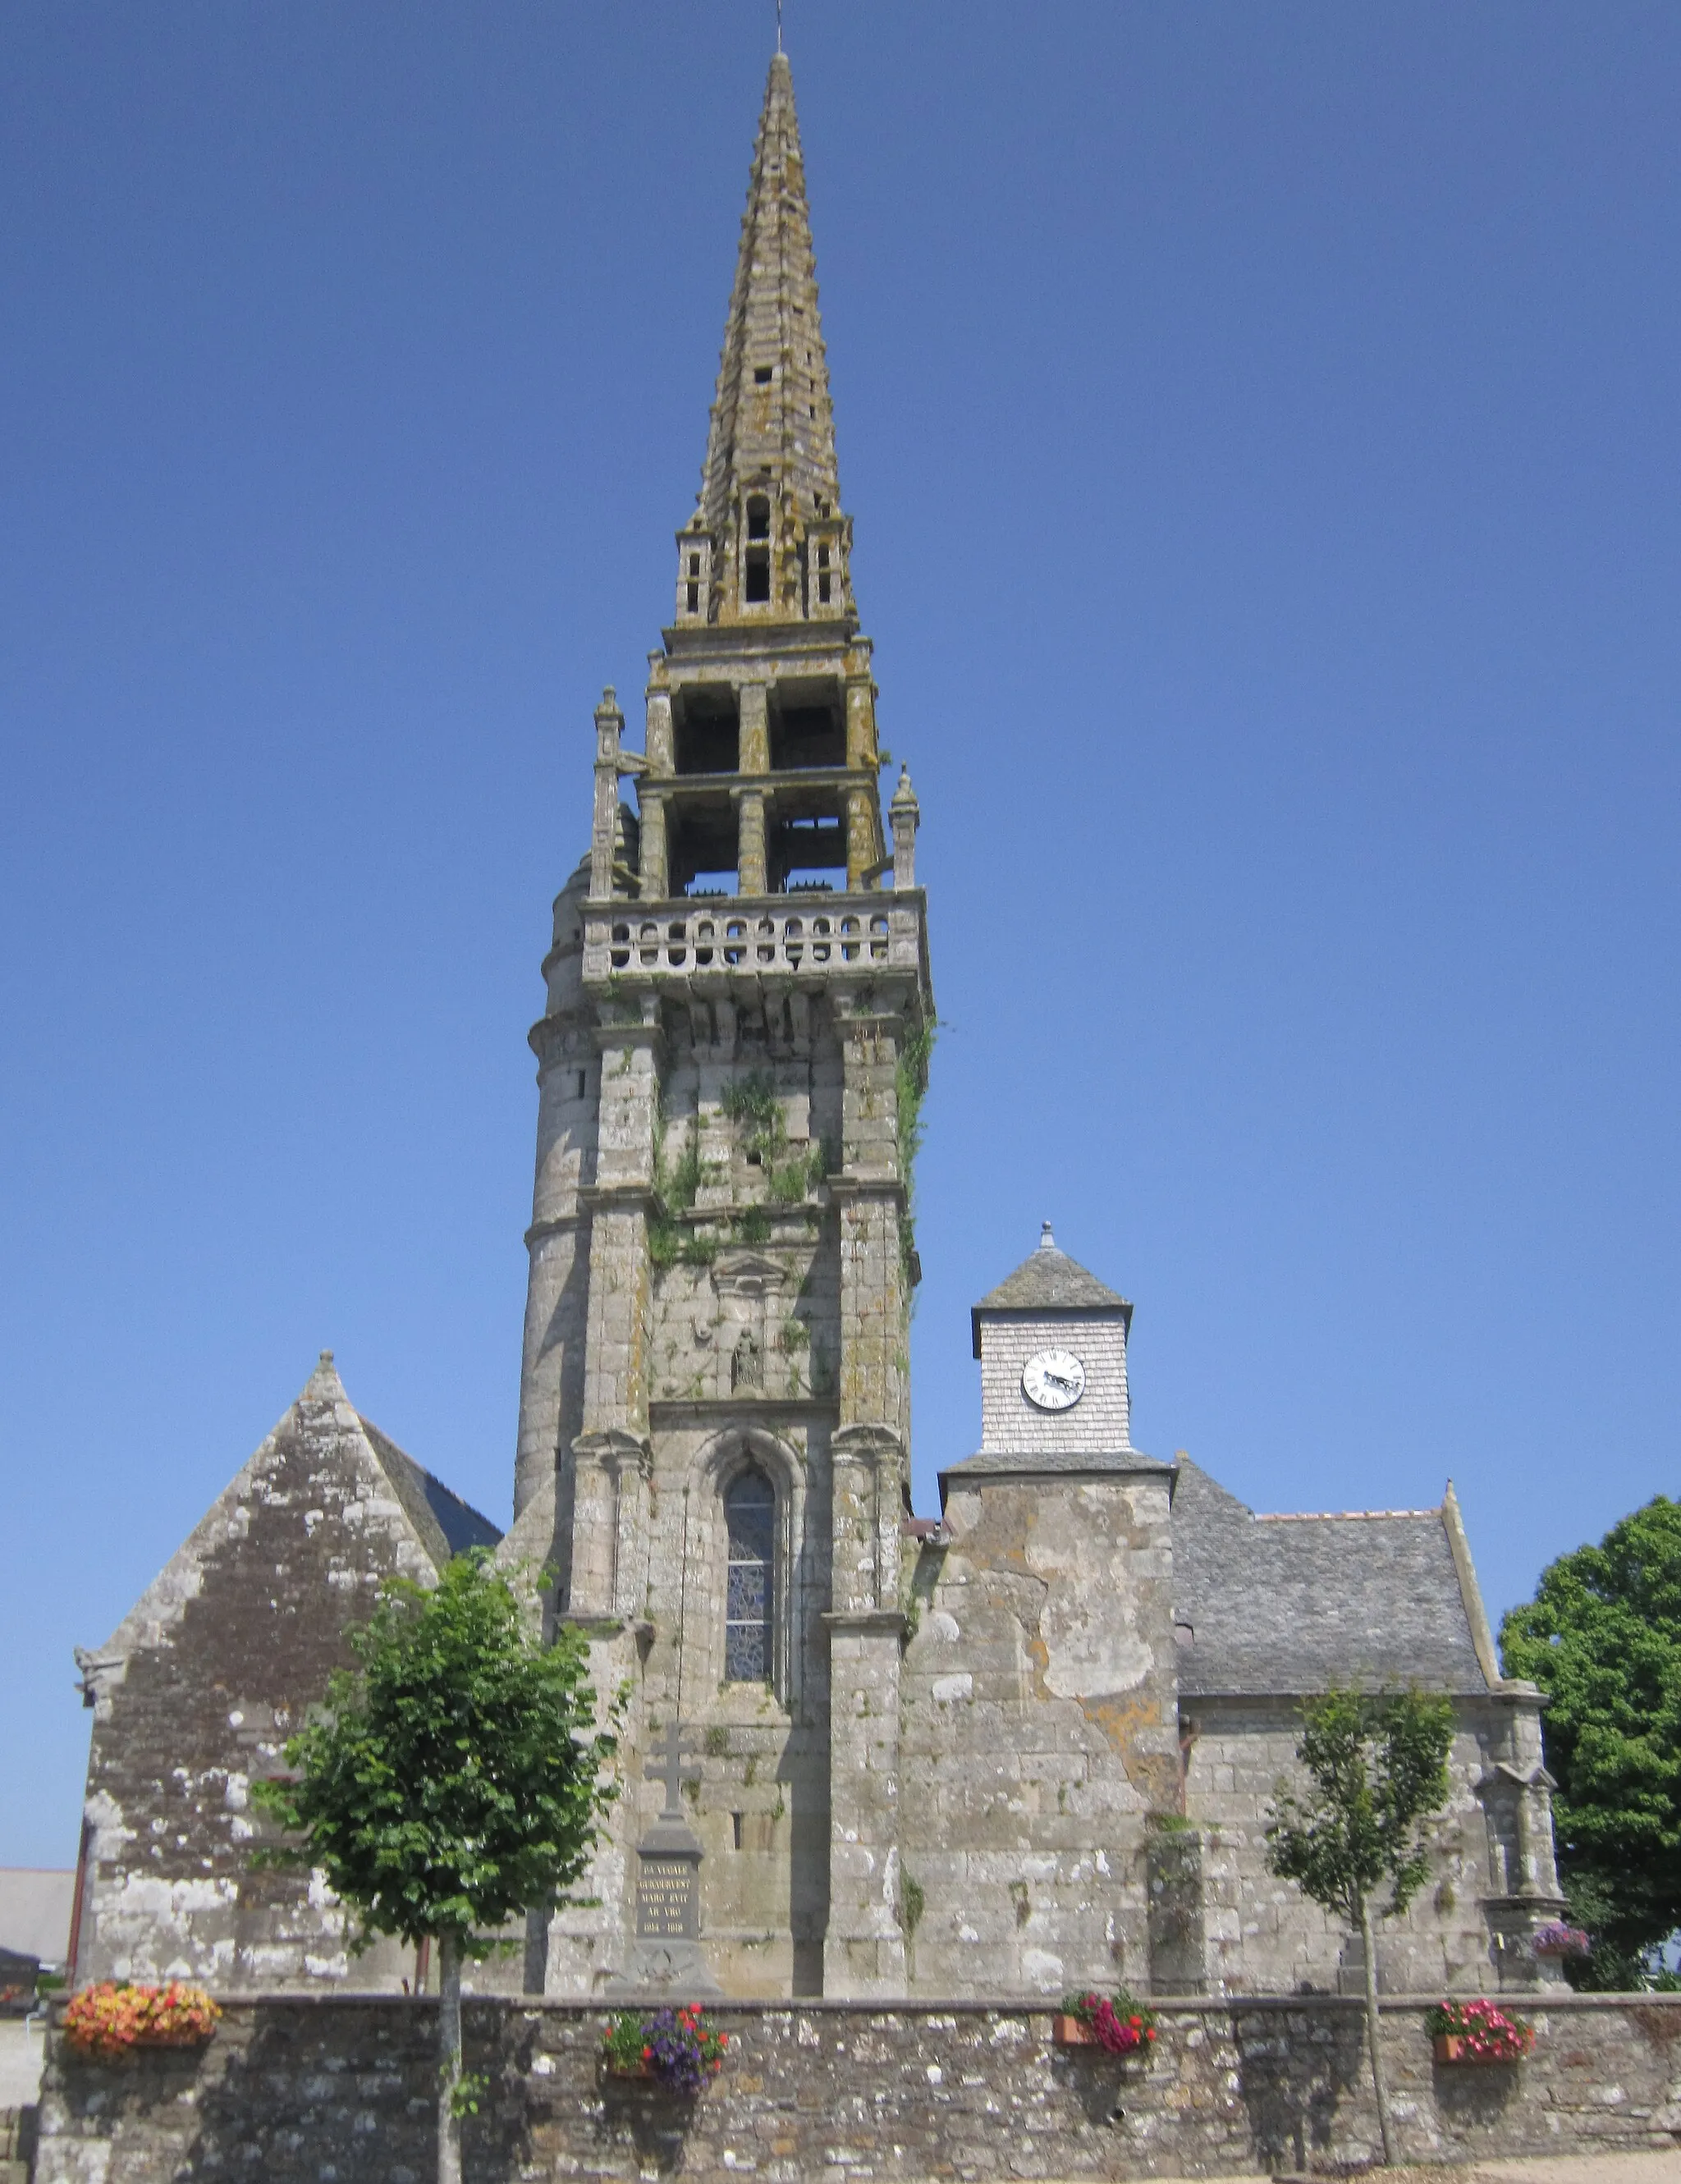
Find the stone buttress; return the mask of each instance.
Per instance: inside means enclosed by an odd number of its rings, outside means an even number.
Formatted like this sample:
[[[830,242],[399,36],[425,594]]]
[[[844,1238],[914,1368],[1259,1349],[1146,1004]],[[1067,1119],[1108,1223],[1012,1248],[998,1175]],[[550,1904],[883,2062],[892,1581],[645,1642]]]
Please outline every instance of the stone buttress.
[[[533,1031],[541,1101],[511,1557],[554,1565],[555,1612],[589,1631],[599,1693],[625,1693],[621,1799],[580,1902],[554,1916],[526,1975],[554,1992],[599,1992],[654,1965],[638,1924],[636,1851],[660,1813],[662,1790],[644,1771],[673,1719],[682,1725],[684,1812],[701,1848],[699,1923],[707,1964],[727,1991],[746,1994],[900,1992],[905,1975],[897,1850],[900,1536],[909,1505],[910,1156],[932,1017],[923,898],[915,882],[916,799],[903,777],[883,827],[871,651],[854,606],[792,80],[781,54],[771,65],[697,508],[678,536],[674,619],[649,662],[643,750],[630,750],[614,692],[595,710],[591,852],[557,900],[545,1013]]]

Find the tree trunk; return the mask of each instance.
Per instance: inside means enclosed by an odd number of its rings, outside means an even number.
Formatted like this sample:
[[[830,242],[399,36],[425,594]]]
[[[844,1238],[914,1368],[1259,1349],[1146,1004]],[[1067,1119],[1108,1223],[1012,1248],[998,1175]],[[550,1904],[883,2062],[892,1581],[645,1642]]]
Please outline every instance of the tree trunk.
[[[1363,1895],[1358,1906],[1363,1946],[1367,2029],[1384,2164],[1394,2164],[1394,2154],[1390,2112],[1382,2059],[1375,1939],[1369,1902]]]
[[[440,1986],[437,2133],[437,2184],[461,2184],[461,2126],[454,2109],[454,2096],[461,2070],[461,1953],[459,1937],[448,1930],[438,1936]]]

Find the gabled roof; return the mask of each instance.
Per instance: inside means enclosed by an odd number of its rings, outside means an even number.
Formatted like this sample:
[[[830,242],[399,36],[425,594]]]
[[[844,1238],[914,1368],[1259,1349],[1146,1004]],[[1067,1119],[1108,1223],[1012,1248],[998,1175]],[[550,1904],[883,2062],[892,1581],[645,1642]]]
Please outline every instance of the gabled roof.
[[[1172,1508],[1175,1621],[1183,1627],[1177,1669],[1183,1696],[1307,1695],[1334,1685],[1420,1687],[1461,1694],[1483,1693],[1498,1683],[1498,1669],[1479,1627],[1483,1609],[1450,1496],[1439,1509],[1260,1517],[1188,1459],[1181,1458]]]
[[[503,1536],[496,1526],[455,1495],[353,1408],[329,1352],[325,1351],[303,1390],[96,1655],[78,1652],[78,1659],[90,1674],[114,1666],[134,1650],[162,1642],[202,1588],[205,1563],[247,1529],[250,1506],[276,1475],[290,1468],[332,1464],[348,1467],[368,1528],[385,1527],[391,1539],[393,1566],[419,1579],[440,1571],[454,1555],[473,1546],[494,1547]]]
[[[1038,1246],[1002,1282],[971,1309],[974,1356],[980,1357],[980,1328],[982,1314],[1033,1314],[1068,1312],[1093,1312],[1120,1316],[1129,1324],[1133,1306],[1055,1245],[1050,1223],[1045,1222]]]

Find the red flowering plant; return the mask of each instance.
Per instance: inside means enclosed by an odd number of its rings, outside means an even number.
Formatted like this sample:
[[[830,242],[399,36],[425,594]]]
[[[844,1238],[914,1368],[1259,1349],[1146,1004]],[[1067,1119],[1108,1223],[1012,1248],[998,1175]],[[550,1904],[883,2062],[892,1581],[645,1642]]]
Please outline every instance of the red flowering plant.
[[[610,2018],[604,2038],[604,2057],[609,2071],[616,2075],[648,2076],[673,2090],[695,2093],[721,2069],[730,2038],[714,2026],[698,2005],[687,2005],[643,2014],[632,2011],[616,2012]]]
[[[1510,2062],[1520,2060],[1533,2047],[1534,2028],[1522,2018],[1509,2014],[1484,1997],[1464,2002],[1448,2000],[1433,2007],[1426,2014],[1425,2030],[1434,2039],[1457,2042],[1466,2059],[1480,2062]]]
[[[213,2036],[220,2008],[202,1988],[175,1981],[153,1986],[105,1981],[79,1990],[66,2006],[62,2025],[69,2042],[80,2053],[92,2059],[114,2060],[141,2047],[184,2048],[202,2045]]]
[[[1099,2044],[1111,2054],[1126,2055],[1144,2053],[1156,2038],[1155,2014],[1123,1987],[1116,1991],[1112,1997],[1093,1992],[1064,1996],[1061,2012],[1090,2027]]]

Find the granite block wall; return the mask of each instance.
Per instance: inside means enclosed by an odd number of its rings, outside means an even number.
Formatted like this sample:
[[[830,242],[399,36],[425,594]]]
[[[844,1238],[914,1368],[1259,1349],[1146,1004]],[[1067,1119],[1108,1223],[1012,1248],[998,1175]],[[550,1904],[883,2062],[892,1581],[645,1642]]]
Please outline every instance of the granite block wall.
[[[1108,1478],[978,1480],[960,1472],[950,1475],[946,1515],[950,1542],[921,1552],[910,1588],[917,1616],[904,1662],[902,1841],[905,1875],[916,1885],[912,1992],[947,1995],[1013,1990],[1056,1995],[1077,1984],[1150,1981],[1144,1847],[1149,1815],[1176,1810],[1179,1792],[1178,1729],[1172,1679],[1166,1475],[1144,1472]]]
[[[877,2008],[820,2003],[722,2007],[716,2014],[732,2041],[724,2074],[693,2101],[599,2072],[600,2013],[581,2004],[475,2001],[467,2007],[468,2064],[492,2080],[486,2107],[467,2129],[465,2173],[470,2184],[527,2184],[562,2176],[586,2184],[670,2176],[703,2184],[752,2175],[780,2184],[823,2176],[891,2180],[1095,2179],[1230,2174],[1359,2160],[1372,2153],[1377,2135],[1355,2003],[1322,1999],[1169,2005],[1147,2064],[1054,2047],[1049,2014],[1011,2003]],[[401,2000],[295,1997],[231,2001],[216,2041],[201,2055],[153,2052],[115,2069],[81,2064],[55,2042],[43,2089],[35,2184],[175,2184],[256,2175],[274,2184],[414,2184],[431,2174],[434,2004]],[[1434,2064],[1417,2001],[1386,2006],[1383,2032],[1405,2157],[1458,2164],[1499,2155],[1674,2148],[1681,2139],[1681,1998],[1568,1997],[1536,2010],[1536,2051],[1519,2066]]]
[[[1211,1990],[1294,1992],[1305,1986],[1332,1992],[1358,1991],[1362,1977],[1358,1945],[1297,1888],[1271,1874],[1266,1864],[1265,1816],[1279,1785],[1299,1772],[1293,1756],[1300,1735],[1300,1715],[1286,1700],[1188,1700],[1182,1702],[1187,1755],[1185,1814],[1202,1835],[1207,1971]],[[1449,1802],[1431,1825],[1431,1881],[1400,1918],[1381,1921],[1378,1940],[1379,1983],[1389,1992],[1488,1992],[1501,1984],[1483,1912],[1483,1897],[1501,1893],[1504,1883],[1490,1870],[1488,1824],[1475,1790],[1502,1724],[1467,1703],[1450,1761],[1452,1789]]]

